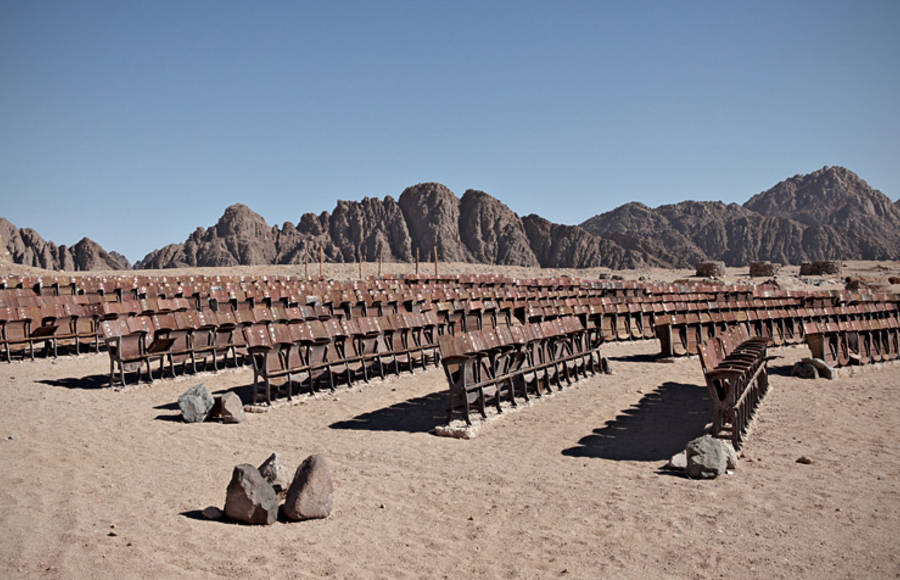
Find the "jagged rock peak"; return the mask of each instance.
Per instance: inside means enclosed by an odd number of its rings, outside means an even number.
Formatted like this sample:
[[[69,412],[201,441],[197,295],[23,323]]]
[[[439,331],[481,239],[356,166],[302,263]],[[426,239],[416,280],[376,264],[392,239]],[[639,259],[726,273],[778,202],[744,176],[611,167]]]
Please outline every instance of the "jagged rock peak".
[[[74,245],[69,247],[44,240],[36,231],[30,228],[18,228],[4,218],[0,218],[0,234],[10,258],[14,263],[51,270],[81,271],[100,270],[119,270],[132,268],[130,262],[119,253],[106,251],[99,244],[85,237]]]

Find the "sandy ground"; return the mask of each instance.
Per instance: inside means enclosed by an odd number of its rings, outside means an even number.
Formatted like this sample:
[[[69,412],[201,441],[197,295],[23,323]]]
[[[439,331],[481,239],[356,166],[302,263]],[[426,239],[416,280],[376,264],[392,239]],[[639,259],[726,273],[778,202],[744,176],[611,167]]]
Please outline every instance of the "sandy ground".
[[[253,372],[247,368],[187,376],[116,390],[106,388],[107,354],[0,364],[0,460],[0,578],[263,577],[417,578],[424,577],[719,577],[900,577],[900,446],[900,366],[865,369],[832,381],[789,378],[790,364],[809,353],[805,346],[775,349],[771,392],[763,401],[736,473],[711,481],[693,481],[661,470],[667,459],[704,430],[711,415],[698,359],[654,363],[657,341],[604,345],[616,374],[587,379],[537,403],[489,423],[474,441],[436,437],[431,430],[446,419],[446,383],[440,369],[381,380],[252,415],[242,425],[180,423],[175,400],[188,387],[203,381],[214,391],[234,389],[247,401]],[[309,454],[322,453],[330,459],[335,484],[334,513],[327,520],[254,527],[204,520],[198,512],[208,505],[223,506],[232,467],[239,463],[259,464],[275,450],[294,468]],[[564,271],[442,263],[440,273],[500,272],[512,276],[546,277],[567,274],[591,279],[607,269]],[[866,277],[882,285],[900,270],[900,262],[847,262],[843,274]],[[302,265],[195,270],[223,274],[303,274]],[[842,288],[840,277],[824,277],[815,287],[798,278],[795,266],[778,277],[784,288]],[[618,272],[627,279],[677,280],[693,272],[646,269]],[[325,265],[324,273],[339,280],[358,276],[358,265]],[[384,264],[384,272],[412,273],[412,264]],[[746,281],[746,269],[729,269],[728,281]],[[47,273],[0,264],[0,272]],[[377,266],[366,263],[362,275],[376,274]],[[794,462],[802,454],[813,459],[811,466]]]
[[[868,369],[832,381],[789,378],[789,365],[809,352],[804,346],[775,349],[771,392],[762,403],[737,471],[713,481],[693,481],[661,470],[667,459],[703,430],[711,414],[697,358],[653,363],[657,341],[604,345],[616,374],[590,378],[488,425],[474,441],[436,437],[430,431],[445,419],[445,381],[439,369],[374,382],[250,416],[240,425],[180,423],[175,402],[181,392],[201,381],[215,391],[235,388],[245,397],[253,374],[248,368],[182,377],[116,390],[104,387],[108,361],[104,353],[0,365],[0,395],[4,402],[0,432],[0,530],[0,577],[121,578],[212,577],[216,576],[382,578],[457,577],[721,577],[900,577],[900,459],[899,366]],[[326,520],[253,527],[201,519],[198,511],[209,505],[223,506],[226,487],[235,463],[261,463],[274,450],[285,456],[292,469],[312,452],[329,457],[335,482],[334,513]],[[813,459],[811,466],[794,462],[802,454]]]

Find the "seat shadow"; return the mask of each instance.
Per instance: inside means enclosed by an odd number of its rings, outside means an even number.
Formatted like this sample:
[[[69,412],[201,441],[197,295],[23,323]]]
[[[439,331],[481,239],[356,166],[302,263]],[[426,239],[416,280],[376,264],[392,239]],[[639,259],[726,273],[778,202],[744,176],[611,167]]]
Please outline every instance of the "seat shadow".
[[[664,356],[660,353],[642,353],[638,354],[617,356],[608,357],[610,361],[630,362],[642,363],[673,362],[673,360]]]
[[[371,412],[362,414],[351,419],[332,423],[329,427],[333,429],[365,430],[374,431],[403,431],[412,433],[431,432],[439,425],[446,423],[447,419],[447,391],[439,391],[424,396],[411,399]]]
[[[567,456],[597,458],[614,460],[654,461],[668,459],[673,455],[683,450],[687,442],[707,432],[707,426],[712,413],[706,386],[666,382],[642,398],[636,405],[624,410],[616,417],[580,440],[577,445],[563,450],[562,454]]]
[[[84,377],[67,377],[59,379],[46,379],[38,380],[37,383],[58,387],[62,387],[70,389],[84,389],[88,390],[93,389],[109,388],[109,375],[97,374],[99,375],[91,375]]]

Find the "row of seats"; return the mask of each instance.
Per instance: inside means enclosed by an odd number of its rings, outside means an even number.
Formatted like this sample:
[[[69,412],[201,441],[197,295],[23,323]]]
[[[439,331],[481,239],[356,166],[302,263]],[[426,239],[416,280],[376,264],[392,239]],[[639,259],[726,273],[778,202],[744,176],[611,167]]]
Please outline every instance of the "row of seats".
[[[898,359],[900,348],[900,319],[894,317],[870,320],[848,320],[825,322],[809,322],[804,325],[807,343],[813,356],[824,360],[828,365],[838,367],[853,364],[867,364]]]
[[[576,317],[565,317],[533,324],[505,326],[498,326],[494,329],[442,335],[438,338],[441,360],[449,388],[449,422],[460,416],[470,426],[473,405],[484,418],[488,405],[494,406],[498,412],[502,412],[501,402],[505,400],[513,406],[517,405],[516,397],[527,400],[532,396],[539,397],[552,390],[552,384],[561,387],[563,379],[568,384],[582,376],[599,371],[600,359],[597,350],[599,344],[591,343],[585,328]]]
[[[699,344],[698,350],[702,369],[713,406],[713,417],[711,435],[716,436],[726,429],[730,431],[730,439],[735,449],[741,449],[752,416],[769,387],[766,351],[767,337],[750,336],[746,327],[736,326]]]
[[[191,311],[117,318],[100,321],[100,325],[110,358],[110,386],[118,379],[124,386],[127,373],[137,372],[138,381],[146,368],[147,381],[153,381],[152,364],[159,362],[159,376],[165,375],[167,369],[174,377],[177,364],[182,372],[204,369],[217,370],[231,361],[233,367],[250,361],[254,370],[254,403],[263,398],[268,404],[272,400],[274,384],[285,378],[287,396],[291,397],[293,379],[309,373],[307,386],[312,390],[323,374],[333,389],[335,376],[344,376],[349,384],[360,374],[366,382],[373,372],[384,378],[385,369],[398,373],[430,360],[436,363],[436,337],[447,328],[434,318],[422,313],[400,313],[381,317],[349,319],[308,319],[296,312],[277,320],[270,309],[261,308],[246,312],[201,312]]]
[[[802,344],[805,339],[805,322],[837,322],[851,320],[874,320],[898,317],[898,311],[894,305],[885,303],[864,303],[856,305],[838,307],[765,310],[756,309],[721,312],[696,313],[656,318],[656,335],[660,341],[661,356],[670,357],[697,354],[699,344],[711,337],[734,326],[742,326],[753,334],[767,338],[770,345]]]

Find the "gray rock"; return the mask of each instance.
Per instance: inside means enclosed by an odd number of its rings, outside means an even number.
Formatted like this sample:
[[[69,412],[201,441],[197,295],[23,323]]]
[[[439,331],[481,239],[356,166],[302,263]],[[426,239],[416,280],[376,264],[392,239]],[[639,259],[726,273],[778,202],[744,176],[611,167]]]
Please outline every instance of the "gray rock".
[[[726,455],[726,469],[733,470],[737,468],[738,460],[738,455],[731,442],[729,441],[724,441],[723,445]]]
[[[818,379],[818,372],[815,366],[805,361],[800,361],[793,366],[791,374],[796,377],[807,379]]]
[[[837,375],[835,368],[827,364],[824,360],[817,358],[805,358],[801,361],[812,365],[817,371],[819,377],[825,378],[833,381]]]
[[[283,510],[285,517],[292,520],[300,520],[322,518],[328,517],[331,513],[333,488],[327,462],[322,455],[311,455],[298,468],[288,491]]]
[[[261,475],[271,484],[277,493],[283,496],[286,492],[291,482],[289,470],[276,453],[272,453],[272,455],[263,462],[258,468]]]
[[[682,451],[672,456],[666,466],[669,469],[684,471],[687,467],[686,451]]]
[[[727,454],[722,441],[709,435],[704,435],[693,440],[688,443],[685,450],[687,462],[687,473],[691,478],[710,479],[723,475],[727,468]]]
[[[251,524],[273,524],[277,518],[278,510],[278,498],[273,487],[260,473],[256,467],[248,464],[235,465],[232,477],[227,489],[225,508],[225,514],[230,518],[239,522]]]
[[[184,421],[189,423],[200,422],[206,420],[213,408],[215,403],[213,398],[208,388],[203,384],[198,384],[189,389],[179,397],[178,402],[182,415]]]
[[[223,517],[224,513],[221,509],[215,506],[209,506],[204,508],[201,513],[204,518],[210,520],[219,520]]]
[[[220,411],[221,417],[224,423],[240,423],[244,421],[246,417],[240,397],[235,392],[226,392],[221,398],[221,404]]]

